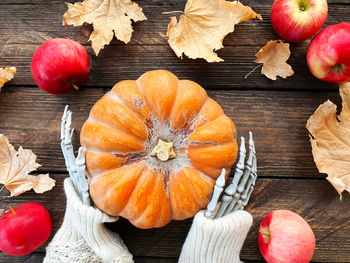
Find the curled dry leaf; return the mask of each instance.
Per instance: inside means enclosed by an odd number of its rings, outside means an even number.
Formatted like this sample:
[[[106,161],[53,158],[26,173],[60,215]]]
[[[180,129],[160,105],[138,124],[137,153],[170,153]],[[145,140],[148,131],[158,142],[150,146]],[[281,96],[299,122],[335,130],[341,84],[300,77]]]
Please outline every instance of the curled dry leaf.
[[[1,90],[1,89],[4,85],[7,82],[14,78],[14,77],[16,73],[16,67],[6,67],[4,68],[0,68],[0,92]]]
[[[9,143],[8,139],[2,134],[0,134],[0,184],[2,184],[11,192],[11,196],[16,196],[20,194],[33,188],[36,193],[42,193],[46,191],[51,190],[55,184],[55,180],[51,179],[48,174],[32,175],[28,174],[36,169],[41,166],[36,162],[36,155],[30,150],[24,149],[21,147],[16,151],[13,146]]]
[[[223,48],[222,41],[226,35],[234,31],[234,26],[239,23],[249,19],[256,18],[262,20],[261,15],[257,14],[249,7],[244,5],[237,1],[233,2],[222,0],[188,0],[186,4],[184,13],[180,17],[179,21],[173,16],[168,26],[167,36],[169,45],[174,51],[178,57],[182,58],[183,53],[191,59],[203,58],[209,62],[218,62],[223,61],[214,51]]]
[[[84,0],[84,2],[80,2],[73,4],[67,3],[68,7],[68,11],[63,15],[63,24],[66,25],[80,26],[84,23],[92,24],[94,30],[91,35],[89,40],[92,42],[92,46],[97,56],[103,47],[109,44],[113,38],[113,34],[118,39],[126,43],[130,41],[133,30],[131,20],[136,21],[134,22],[145,20],[147,19],[142,10],[137,4],[129,0]]]
[[[280,40],[270,40],[259,52],[254,55],[258,58],[254,61],[257,63],[263,63],[262,71],[260,72],[270,79],[276,80],[278,76],[285,78],[293,75],[294,73],[291,66],[285,62],[289,59],[291,53],[290,51],[289,44],[284,42]]]
[[[350,194],[350,83],[340,84],[340,94],[342,98],[342,113],[337,117],[337,106],[330,101],[329,100],[322,104],[309,119],[306,126],[312,136],[310,140],[311,142],[313,156],[319,172],[328,174],[327,180],[332,184],[340,195],[341,195],[343,191],[348,191]]]

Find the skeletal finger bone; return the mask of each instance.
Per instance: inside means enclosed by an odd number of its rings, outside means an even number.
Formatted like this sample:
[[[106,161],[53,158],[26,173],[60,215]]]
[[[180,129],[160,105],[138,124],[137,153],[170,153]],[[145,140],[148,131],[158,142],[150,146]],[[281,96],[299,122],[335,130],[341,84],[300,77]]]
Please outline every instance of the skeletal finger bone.
[[[244,137],[241,137],[241,141],[239,155],[239,160],[236,166],[234,177],[230,185],[226,188],[224,193],[225,193],[223,197],[219,208],[216,217],[217,218],[221,217],[224,213],[228,205],[232,202],[233,198],[233,196],[237,190],[237,187],[240,180],[243,174],[244,164],[246,152],[245,141]]]
[[[90,201],[89,197],[87,180],[85,174],[85,158],[82,152],[82,148],[79,149],[77,158],[75,158],[74,153],[72,142],[72,138],[74,130],[75,129],[71,129],[72,113],[68,108],[68,104],[65,108],[62,118],[61,127],[61,147],[65,161],[66,167],[71,179],[72,179],[74,185],[84,204],[90,205]]]
[[[216,207],[220,196],[223,190],[224,185],[225,187],[226,175],[226,170],[227,169],[223,168],[221,174],[216,181],[216,186],[215,184],[213,195],[207,207],[205,214],[206,217],[215,217],[214,211]]]
[[[243,208],[248,202],[251,194],[254,188],[257,175],[257,166],[256,159],[255,146],[252,133],[249,131],[249,152],[247,161],[244,169],[243,176],[237,189],[237,193],[235,194],[236,198],[229,204],[224,214],[225,215]]]
[[[85,205],[90,206],[90,199],[88,191],[89,189],[87,180],[85,174],[85,158],[83,152],[82,153],[83,148],[81,146],[78,151],[78,154],[76,160],[76,174],[75,178],[77,178],[77,182],[78,192],[80,193],[82,200]]]

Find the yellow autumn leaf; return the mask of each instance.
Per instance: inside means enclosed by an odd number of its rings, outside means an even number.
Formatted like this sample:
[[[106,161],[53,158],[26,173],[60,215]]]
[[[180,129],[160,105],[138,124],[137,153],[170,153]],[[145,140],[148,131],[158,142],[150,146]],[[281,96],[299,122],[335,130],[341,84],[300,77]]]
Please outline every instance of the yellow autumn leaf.
[[[13,146],[9,143],[8,139],[2,134],[0,134],[0,184],[2,184],[11,192],[11,196],[16,196],[20,194],[33,188],[36,193],[42,193],[46,191],[51,190],[55,184],[55,180],[51,179],[48,174],[32,175],[28,174],[36,169],[41,166],[36,162],[36,155],[30,150],[24,149],[21,147],[16,151]]]
[[[92,42],[92,46],[97,56],[103,47],[109,44],[113,38],[113,34],[118,39],[126,43],[130,41],[133,31],[131,19],[135,22],[145,20],[147,19],[142,10],[137,4],[129,0],[85,0],[74,4],[67,3],[68,7],[68,11],[63,15],[63,24],[66,25],[80,26],[84,23],[92,24],[94,30],[91,35],[89,40]]]
[[[16,73],[16,67],[6,67],[4,68],[0,68],[0,92],[1,90],[1,89],[4,85],[7,82],[14,78],[14,77]]]
[[[306,126],[311,135],[310,139],[312,148],[313,157],[319,172],[328,174],[327,179],[334,187],[341,196],[343,191],[348,191],[350,194],[350,83],[340,84],[340,94],[342,98],[342,111],[338,117],[337,114],[337,106],[330,101],[329,100],[322,104],[309,119]]]
[[[202,58],[210,62],[219,62],[223,61],[214,51],[223,48],[223,40],[226,35],[234,31],[234,26],[239,23],[249,19],[256,18],[262,20],[261,16],[253,11],[250,7],[244,5],[237,1],[233,2],[222,0],[188,0],[186,4],[184,12],[180,17],[179,21],[173,16],[168,26],[167,36],[169,45],[174,51],[178,57],[182,58],[183,53],[191,59]]]
[[[284,42],[280,40],[270,40],[259,52],[254,55],[258,58],[254,61],[257,63],[262,63],[263,65],[261,72],[263,74],[270,79],[276,80],[278,76],[285,78],[293,75],[294,73],[291,66],[285,62],[289,59],[291,53],[290,51],[289,44]]]

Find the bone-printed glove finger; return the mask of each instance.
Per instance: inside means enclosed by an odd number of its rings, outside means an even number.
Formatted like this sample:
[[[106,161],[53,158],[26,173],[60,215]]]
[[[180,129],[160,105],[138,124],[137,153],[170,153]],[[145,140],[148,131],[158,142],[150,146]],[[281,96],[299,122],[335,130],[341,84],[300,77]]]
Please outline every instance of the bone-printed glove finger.
[[[133,262],[132,256],[118,235],[108,230],[104,225],[105,222],[115,222],[118,218],[109,216],[103,213],[98,209],[91,206],[84,205],[79,197],[71,180],[68,177],[64,182],[64,186],[67,199],[67,203],[66,212],[63,224],[47,248],[47,254],[44,263],[59,262],[87,262],[129,263]],[[55,255],[51,255],[62,243],[65,253],[59,261],[54,260]],[[81,260],[76,254],[73,261],[71,255],[76,253],[80,254]],[[84,252],[91,254],[89,259]]]
[[[204,211],[198,212],[195,217],[182,249],[182,251],[179,259],[179,263],[241,263],[239,255],[247,234],[252,224],[252,216],[247,211],[240,210],[214,220],[206,217]]]

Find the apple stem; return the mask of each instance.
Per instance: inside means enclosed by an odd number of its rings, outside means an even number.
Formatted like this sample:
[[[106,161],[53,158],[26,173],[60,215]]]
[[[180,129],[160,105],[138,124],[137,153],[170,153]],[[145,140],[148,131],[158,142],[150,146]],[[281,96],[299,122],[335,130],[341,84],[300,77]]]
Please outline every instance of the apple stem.
[[[260,64],[254,68],[244,77],[245,79],[258,68],[262,66],[264,64]]]
[[[259,231],[262,235],[266,237],[268,243],[270,240],[270,235],[269,228],[267,227]]]
[[[71,83],[71,84],[76,91],[79,91],[79,87],[73,83]]]
[[[15,216],[16,214],[16,213],[11,205],[9,205],[9,207],[11,211]]]

